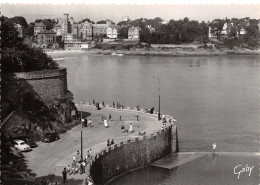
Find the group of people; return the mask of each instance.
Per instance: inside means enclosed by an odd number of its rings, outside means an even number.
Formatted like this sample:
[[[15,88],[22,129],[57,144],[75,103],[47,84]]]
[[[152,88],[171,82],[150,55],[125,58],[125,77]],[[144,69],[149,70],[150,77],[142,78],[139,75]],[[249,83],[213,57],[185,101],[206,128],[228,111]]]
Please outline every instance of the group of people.
[[[107,147],[111,146],[111,145],[115,144],[114,141],[114,140],[113,138],[110,142],[109,138],[107,142]]]
[[[126,132],[128,133],[129,131],[130,133],[134,132],[133,125],[134,124],[130,123],[129,128],[129,130],[125,130],[125,125],[123,124],[121,125],[121,129],[123,133]]]
[[[86,172],[85,171],[86,167],[89,162],[90,159],[92,155],[92,152],[90,148],[88,151],[87,149],[87,154],[85,158],[83,159],[82,160],[81,155],[78,149],[78,151],[77,151],[75,155],[74,154],[72,158],[73,160],[71,166],[69,164],[66,169],[65,167],[62,173],[63,177],[63,179],[66,179],[67,174],[74,174],[74,175],[78,173],[82,174]]]
[[[92,127],[92,120],[90,119],[88,120],[86,116],[83,120],[82,118],[82,125],[83,123],[82,128],[84,124],[85,127]]]
[[[162,115],[162,124],[163,122],[161,129],[162,130],[163,130],[167,127],[167,123],[171,124],[172,125],[176,125],[177,121],[174,117],[173,120],[171,117],[167,122],[167,117],[166,119],[165,115]]]
[[[115,105],[115,102],[113,102],[113,108],[122,109],[124,109],[124,107],[123,103],[118,102],[117,101]]]

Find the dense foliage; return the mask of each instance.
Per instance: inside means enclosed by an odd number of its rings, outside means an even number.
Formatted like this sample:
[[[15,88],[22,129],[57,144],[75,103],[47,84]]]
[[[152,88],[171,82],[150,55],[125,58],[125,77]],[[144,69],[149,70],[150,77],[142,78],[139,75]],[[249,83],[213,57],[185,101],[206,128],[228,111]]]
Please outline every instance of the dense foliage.
[[[33,48],[25,44],[23,38],[19,37],[19,35],[12,22],[8,18],[1,16],[1,36],[2,56],[1,60],[2,66],[2,73],[22,72],[37,71],[42,70],[57,69],[59,65],[54,61],[46,54],[40,49]]]
[[[177,20],[172,19],[167,23],[163,22],[163,20],[159,17],[152,19],[144,19],[142,18],[134,20],[122,21],[118,23],[120,27],[118,31],[118,38],[127,38],[127,31],[129,27],[134,26],[138,26],[140,29],[140,41],[142,42],[158,44],[174,44],[191,43],[195,41],[201,42],[205,44],[209,41],[208,34],[209,36],[209,25],[211,28],[211,32],[216,36],[218,40],[224,39],[222,33],[224,26],[224,24],[228,22],[231,26],[229,29],[228,38],[239,38],[242,43],[245,39],[250,37],[252,41],[252,39],[259,37],[258,20],[246,18],[239,19],[235,18],[229,19],[216,19],[211,22],[206,23],[205,21],[199,22],[194,20],[190,20],[187,17],[183,19]],[[243,27],[246,31],[245,38],[240,38],[240,33]],[[149,29],[153,28],[154,30]]]

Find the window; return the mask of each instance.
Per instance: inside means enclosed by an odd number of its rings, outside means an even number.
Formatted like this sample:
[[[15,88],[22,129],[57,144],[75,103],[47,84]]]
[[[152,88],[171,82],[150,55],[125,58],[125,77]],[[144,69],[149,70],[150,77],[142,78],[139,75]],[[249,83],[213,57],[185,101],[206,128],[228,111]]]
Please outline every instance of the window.
[[[20,145],[25,145],[25,142],[21,142]]]

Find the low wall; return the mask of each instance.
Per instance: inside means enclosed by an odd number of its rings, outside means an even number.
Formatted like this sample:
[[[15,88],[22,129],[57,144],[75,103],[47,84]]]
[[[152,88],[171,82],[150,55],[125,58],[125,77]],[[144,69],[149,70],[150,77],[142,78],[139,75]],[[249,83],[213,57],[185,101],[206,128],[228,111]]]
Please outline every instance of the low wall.
[[[95,185],[99,185],[107,184],[114,179],[124,174],[137,169],[142,168],[153,162],[154,162],[171,153],[172,152],[178,152],[177,125],[175,124],[170,124],[165,128],[149,135],[140,136],[126,142],[122,142],[103,149],[103,150],[91,158],[90,165],[90,174],[93,179]],[[131,112],[133,111],[141,113],[145,113],[143,109],[138,110],[134,108],[127,107],[127,108],[121,110]],[[108,105],[103,108],[116,109]],[[167,115],[166,116],[167,119],[174,119]],[[92,105],[87,102],[83,104]],[[158,114],[156,111],[154,114]]]

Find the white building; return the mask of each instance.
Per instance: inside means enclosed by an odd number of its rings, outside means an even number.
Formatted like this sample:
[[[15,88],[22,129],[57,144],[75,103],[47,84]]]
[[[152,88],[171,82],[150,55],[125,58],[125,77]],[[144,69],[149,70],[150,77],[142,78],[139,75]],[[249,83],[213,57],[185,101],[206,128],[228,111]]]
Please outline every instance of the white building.
[[[116,39],[118,34],[117,31],[118,30],[117,26],[109,26],[107,29],[107,37],[112,39]]]
[[[140,28],[139,27],[135,27],[133,26],[129,28],[128,31],[128,39],[139,39],[139,34]]]
[[[130,20],[129,16],[124,16],[123,19],[123,21],[127,21]]]

